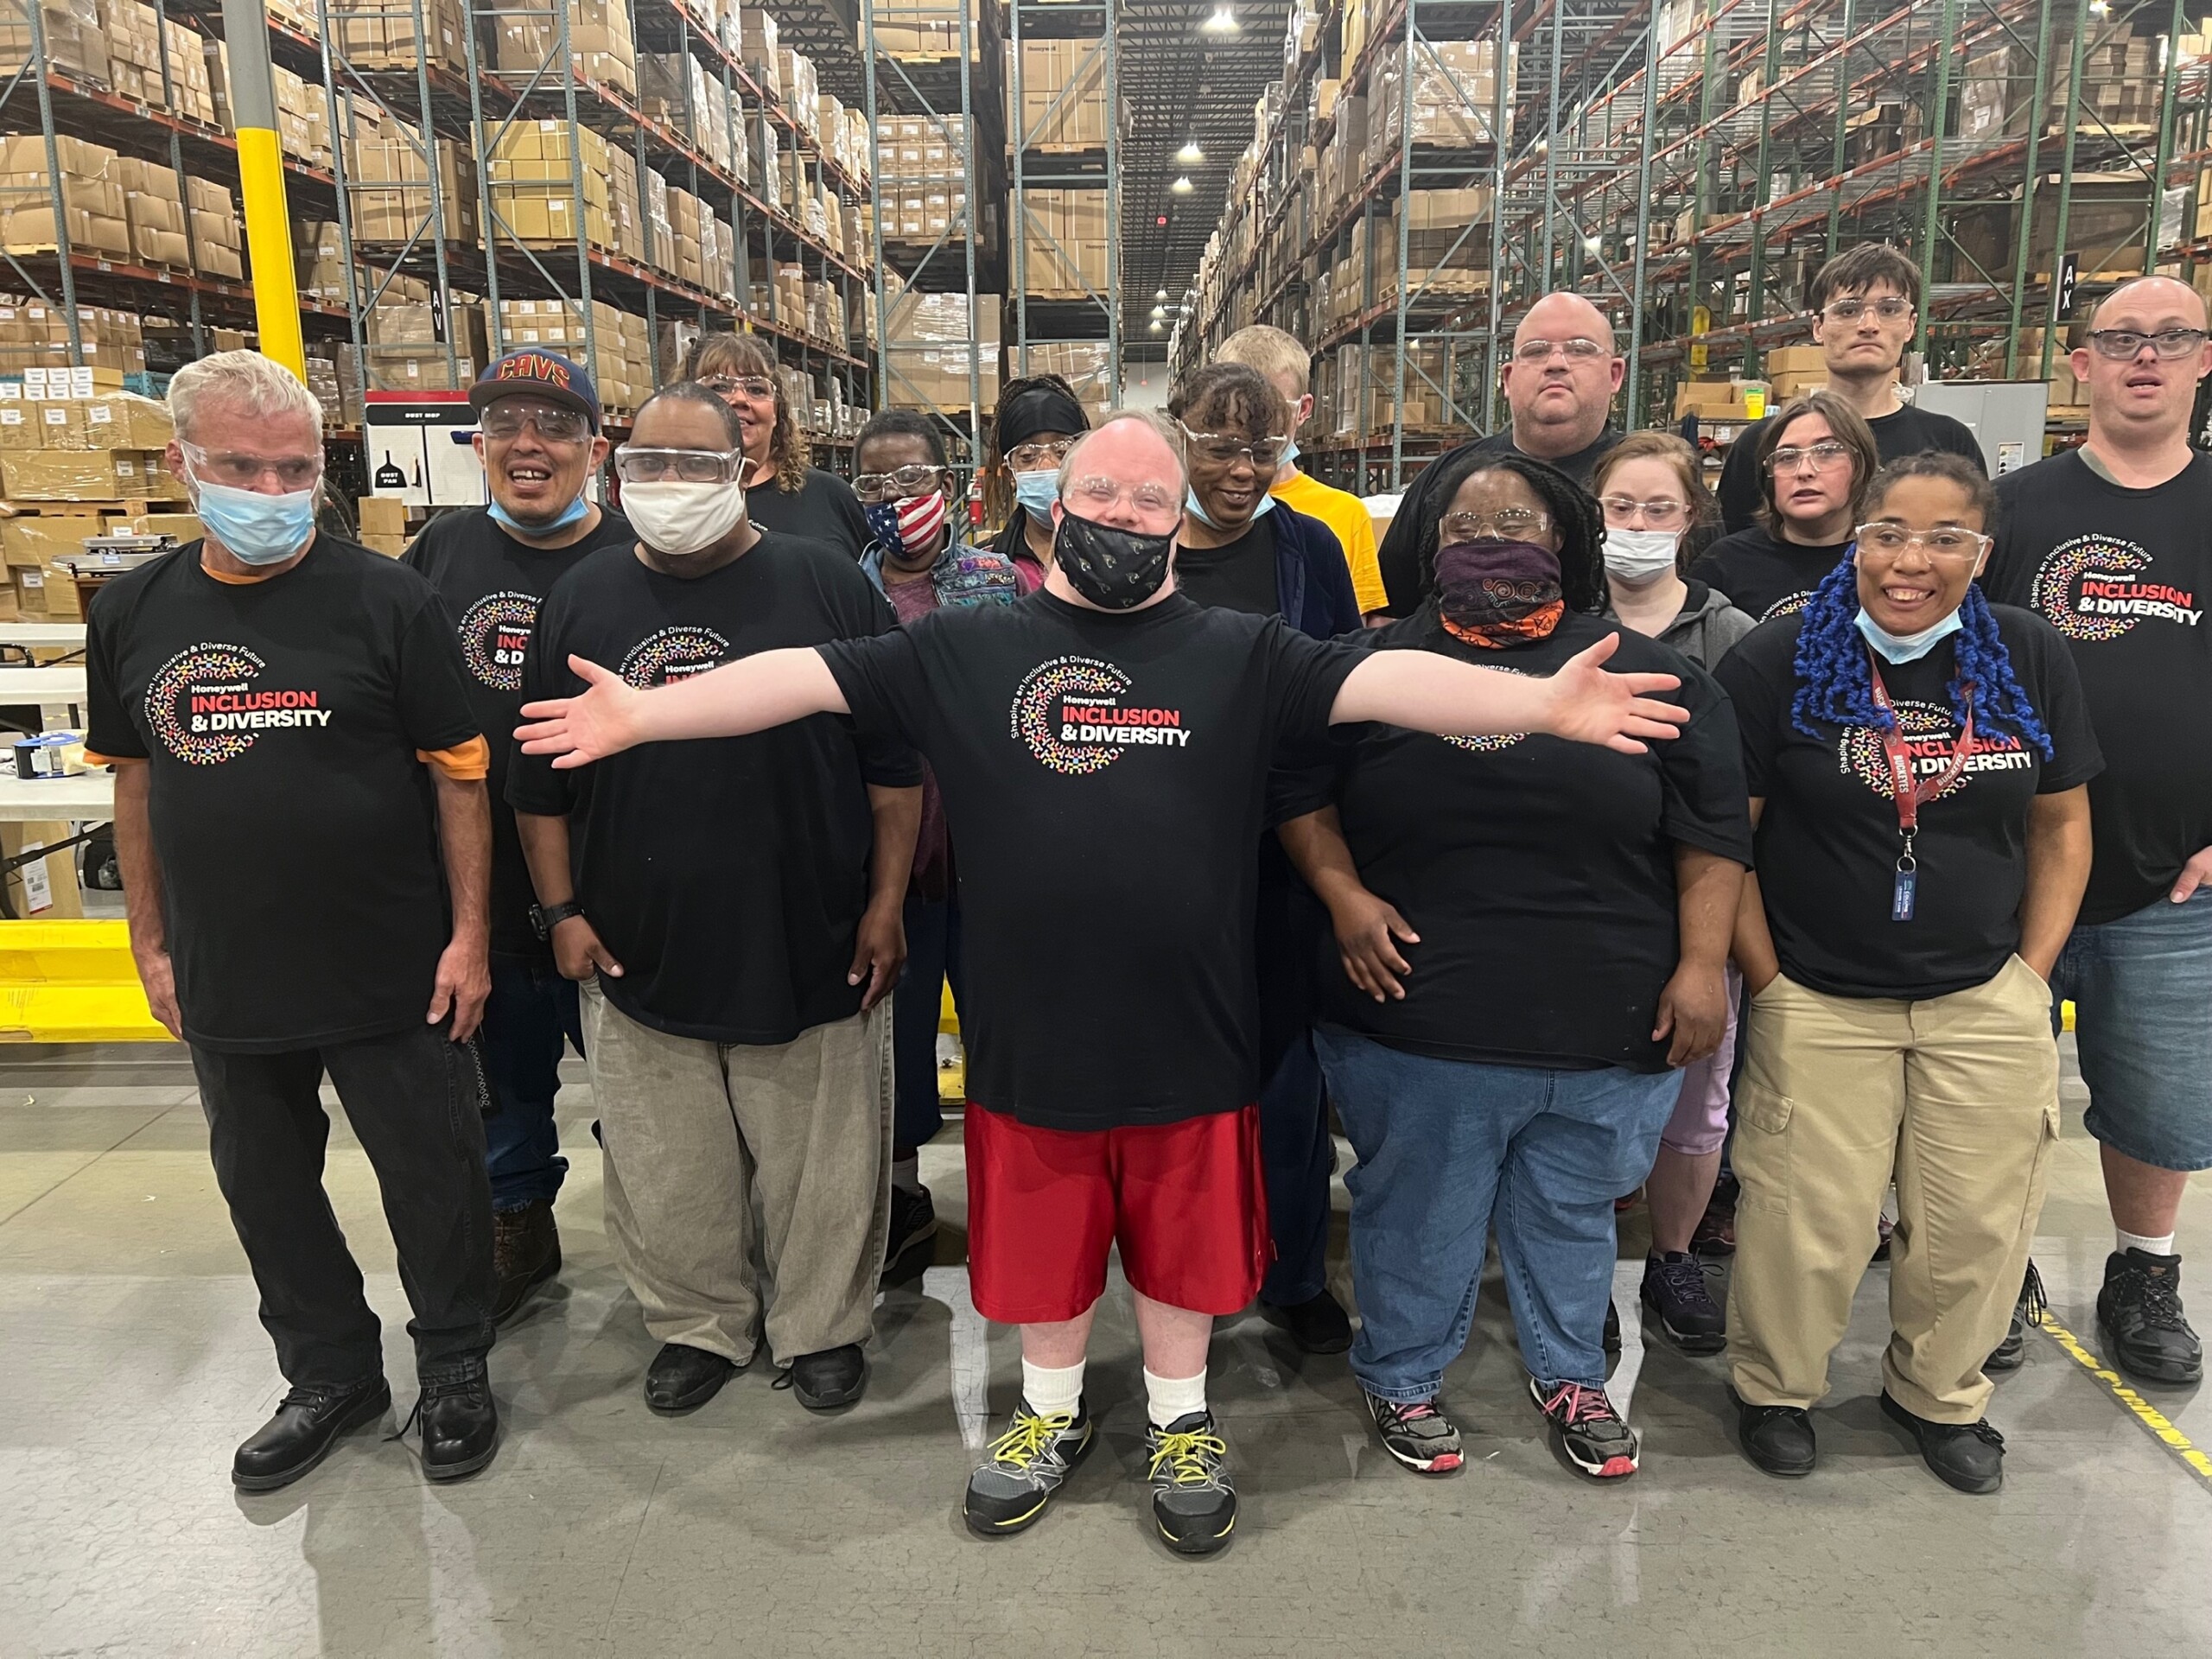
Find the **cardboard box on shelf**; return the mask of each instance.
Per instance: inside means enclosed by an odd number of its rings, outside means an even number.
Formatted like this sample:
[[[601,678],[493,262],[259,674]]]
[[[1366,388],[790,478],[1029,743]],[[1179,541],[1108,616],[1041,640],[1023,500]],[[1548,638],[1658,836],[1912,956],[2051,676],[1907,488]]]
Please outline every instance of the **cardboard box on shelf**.
[[[83,917],[82,896],[76,868],[76,847],[57,845],[70,841],[73,832],[69,823],[56,820],[0,823],[0,855],[10,862],[27,852],[54,845],[58,849],[6,872],[5,890],[11,914],[20,919],[73,919]]]
[[[169,477],[159,454],[121,449],[73,451],[42,449],[35,453],[6,453],[0,460],[0,496],[23,501],[102,502],[134,499],[181,499],[184,489]]]
[[[1075,299],[1105,294],[1109,282],[1110,226],[1107,216],[1107,194],[1102,189],[1039,189],[1024,191],[1022,207],[1027,220],[1021,246],[1026,264],[1022,278],[1033,297]]]
[[[1105,58],[1097,38],[1065,40],[1023,41],[1019,58],[1022,92],[1016,142],[1021,147],[1067,149],[1103,146],[1107,135],[1109,117],[1105,94]],[[1008,98],[1012,99],[1014,47],[1008,42]]]
[[[1824,384],[1827,374],[1825,352],[1820,346],[1793,346],[1767,349],[1762,354],[1762,364],[1770,377],[1816,375]]]

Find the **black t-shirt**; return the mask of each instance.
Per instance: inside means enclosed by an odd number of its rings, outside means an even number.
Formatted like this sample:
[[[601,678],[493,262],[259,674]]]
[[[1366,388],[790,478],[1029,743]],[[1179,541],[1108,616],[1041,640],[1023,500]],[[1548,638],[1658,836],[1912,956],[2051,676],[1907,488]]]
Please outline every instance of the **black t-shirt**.
[[[2034,796],[2080,786],[2103,766],[2078,678],[2057,635],[2035,617],[2001,605],[1994,613],[2015,675],[2053,741],[2053,760],[2013,733],[1975,728],[1973,758],[1947,791],[1921,807],[1915,849],[1918,868],[1912,920],[1891,919],[1901,836],[1885,747],[1876,728],[1823,727],[1815,739],[1792,725],[1800,616],[1781,617],[1754,630],[1719,664],[1715,674],[1735,703],[1751,795],[1765,802],[1757,836],[1757,872],[1783,973],[1815,990],[1839,996],[1916,1000],[1943,995],[1988,982],[2018,948],[2030,804]],[[1956,670],[1953,641],[1948,639],[1916,663],[1879,665],[1920,779],[1940,776],[1955,754],[1957,729],[1947,689]]]
[[[1569,613],[1548,638],[1494,652],[1467,645],[1446,632],[1430,603],[1411,618],[1362,637],[1372,649],[1429,649],[1480,666],[1544,676],[1608,632],[1622,639],[1610,670],[1676,673],[1691,720],[1681,736],[1635,756],[1542,734],[1446,738],[1384,725],[1368,728],[1338,776],[1308,772],[1300,811],[1338,799],[1347,842],[1364,884],[1398,909],[1421,938],[1400,948],[1413,968],[1403,1000],[1379,1005],[1349,983],[1332,937],[1323,946],[1321,1017],[1408,1052],[1464,1061],[1558,1069],[1666,1070],[1667,1044],[1650,1040],[1660,993],[1680,960],[1675,846],[1683,843],[1750,865],[1752,846],[1738,732],[1727,701],[1710,676],[1676,652],[1599,617]]]
[[[2094,867],[2079,918],[2084,925],[2109,922],[2163,899],[2187,860],[2212,843],[2212,628],[2205,625],[2212,575],[2212,457],[2198,453],[2176,478],[2152,489],[2129,489],[2100,478],[2076,453],[2056,456],[2000,479],[1999,539],[1985,582],[1993,597],[2033,610],[2068,640],[2109,768],[2090,785],[2094,839]]]
[[[1470,452],[1522,454],[1509,426],[1501,431],[1457,447],[1427,465],[1406,487],[1390,527],[1378,551],[1378,564],[1389,596],[1389,614],[1407,617],[1428,596],[1420,577],[1418,552],[1421,523],[1444,466],[1457,458]],[[1563,457],[1541,459],[1587,489],[1596,462],[1621,441],[1624,434],[1608,426],[1588,447]]]
[[[1280,614],[1281,607],[1274,534],[1267,514],[1250,522],[1243,534],[1233,541],[1213,548],[1178,547],[1174,575],[1178,589],[1202,606],[1226,608],[1258,615]]]
[[[916,786],[921,772],[912,752],[881,737],[856,734],[850,721],[822,715],[747,736],[645,745],[582,768],[555,772],[548,757],[513,753],[506,791],[518,811],[568,817],[577,899],[625,974],[599,980],[608,1001],[637,1021],[674,1036],[768,1046],[857,1013],[863,988],[847,984],[859,919],[867,902],[874,823],[866,785]],[[651,570],[628,548],[602,548],[557,583],[543,602],[524,667],[524,700],[575,696],[583,686],[566,664],[571,652],[613,669],[635,687],[656,686],[766,650],[886,633],[896,626],[890,609],[856,566],[834,549],[771,533],[731,564],[694,579]]]
[[[772,479],[747,490],[747,511],[751,522],[758,528],[821,543],[849,555],[856,563],[873,539],[857,497],[847,481],[821,468],[808,468],[802,489],[792,494],[777,488]]]
[[[1984,453],[1970,429],[1953,416],[1904,404],[1892,413],[1867,421],[1881,462],[1933,450],[1961,454],[1986,473]],[[1753,456],[1756,442],[1768,423],[1764,420],[1750,423],[1729,446],[1716,492],[1725,527],[1732,532],[1753,527],[1763,496]]]
[[[1312,641],[1278,619],[1199,607],[1179,593],[1132,613],[1080,608],[1039,590],[1010,606],[940,610],[882,639],[832,646],[823,652],[863,730],[894,733],[923,750],[940,785],[955,845],[992,849],[960,864],[970,1099],[1038,1127],[1084,1131],[1166,1122],[1239,1108],[1256,1098],[1259,1039],[1253,950],[1255,859],[1271,759],[1319,747],[1338,689],[1360,658],[1349,646]]]
[[[491,878],[492,952],[500,956],[550,960],[550,946],[537,938],[528,916],[534,895],[505,791],[512,733],[519,721],[524,657],[543,597],[561,576],[600,547],[632,545],[636,535],[625,519],[607,510],[592,533],[569,546],[538,549],[512,537],[483,509],[467,509],[436,518],[408,549],[402,561],[424,575],[439,592],[456,625],[474,715],[490,743],[493,856]]]
[[[421,1025],[429,1007],[436,961],[450,938],[433,784],[419,753],[455,748],[479,734],[449,618],[429,584],[394,561],[322,534],[295,568],[253,583],[223,583],[202,570],[199,541],[106,583],[91,606],[87,651],[90,750],[148,762],[152,841],[162,876],[167,934],[187,1040],[224,1052],[276,1052],[372,1038]]]
[[[1763,527],[1755,525],[1722,537],[1694,563],[1690,575],[1726,596],[1733,606],[1759,622],[1797,613],[1809,601],[1812,594],[1853,545],[1849,540],[1833,544],[1803,545],[1778,539]]]

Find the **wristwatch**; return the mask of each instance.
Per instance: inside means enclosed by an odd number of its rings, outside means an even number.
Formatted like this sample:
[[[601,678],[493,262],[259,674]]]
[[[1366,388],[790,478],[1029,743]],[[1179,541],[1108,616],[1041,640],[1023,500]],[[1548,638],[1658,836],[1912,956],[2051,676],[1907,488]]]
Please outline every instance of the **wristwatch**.
[[[549,939],[554,930],[563,921],[583,915],[584,910],[581,903],[573,899],[548,906],[533,904],[530,908],[530,917],[535,932],[541,940]]]

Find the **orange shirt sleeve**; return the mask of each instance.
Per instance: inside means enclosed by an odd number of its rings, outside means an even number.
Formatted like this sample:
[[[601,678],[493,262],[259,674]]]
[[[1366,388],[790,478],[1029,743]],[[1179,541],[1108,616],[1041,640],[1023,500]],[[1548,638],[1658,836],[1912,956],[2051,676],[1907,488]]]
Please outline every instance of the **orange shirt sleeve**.
[[[444,776],[457,782],[482,781],[489,776],[490,751],[487,741],[480,734],[455,747],[435,751],[416,751],[417,760],[436,766]]]

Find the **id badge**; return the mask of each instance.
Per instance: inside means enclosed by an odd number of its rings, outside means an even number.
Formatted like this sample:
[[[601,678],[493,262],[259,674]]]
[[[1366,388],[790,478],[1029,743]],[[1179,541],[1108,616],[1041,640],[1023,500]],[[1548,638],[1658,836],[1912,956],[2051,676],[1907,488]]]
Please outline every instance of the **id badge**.
[[[1895,874],[1891,918],[1893,922],[1910,922],[1914,918],[1916,883],[1916,868],[1900,868]]]

